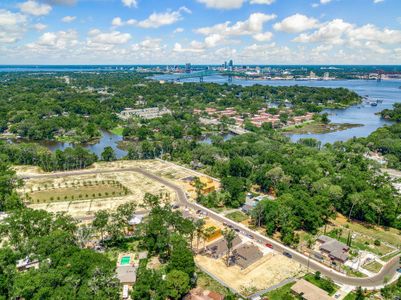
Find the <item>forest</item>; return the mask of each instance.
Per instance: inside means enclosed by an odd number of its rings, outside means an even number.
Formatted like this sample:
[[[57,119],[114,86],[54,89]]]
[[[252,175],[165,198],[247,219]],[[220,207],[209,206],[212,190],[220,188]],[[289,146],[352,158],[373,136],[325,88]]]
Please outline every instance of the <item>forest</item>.
[[[128,221],[135,211],[136,205],[132,203],[121,204],[115,212],[97,211],[91,226],[79,224],[69,216],[61,213],[53,214],[45,211],[24,208],[14,189],[20,184],[9,164],[0,161],[0,205],[2,210],[6,210],[8,214],[0,223],[0,236],[2,243],[0,250],[0,299],[121,299],[121,286],[115,275],[116,261],[115,253],[126,250],[135,243],[140,251],[146,251],[151,256],[158,256],[162,258],[165,268],[158,270],[147,269],[147,259],[140,261],[137,283],[131,293],[131,298],[135,300],[152,299],[181,299],[196,283],[194,257],[190,247],[198,227],[191,221],[183,218],[180,212],[173,211],[171,206],[163,204],[157,195],[146,194],[144,200],[149,210],[149,217],[127,238]],[[38,266],[25,271],[19,271],[16,266],[20,260],[36,262]],[[99,245],[103,250],[99,252],[88,246],[90,242],[99,238]],[[161,280],[164,275],[166,280]]]
[[[172,83],[161,83],[146,78],[142,75],[132,72],[104,72],[100,77],[95,73],[59,73],[55,74],[23,73],[0,73],[0,134],[5,133],[29,140],[50,140],[67,141],[77,143],[92,142],[100,137],[102,130],[110,130],[123,123],[116,114],[128,107],[135,108],[164,106],[176,111],[192,112],[193,108],[203,108],[210,105],[214,107],[223,108],[231,106],[235,107],[241,112],[256,112],[265,102],[280,104],[288,103],[297,108],[313,112],[320,111],[326,107],[346,107],[361,101],[360,97],[355,93],[343,88],[332,89],[295,86],[291,87],[273,87],[258,85],[247,87],[233,85],[209,83],[200,85],[195,83],[176,84]]]

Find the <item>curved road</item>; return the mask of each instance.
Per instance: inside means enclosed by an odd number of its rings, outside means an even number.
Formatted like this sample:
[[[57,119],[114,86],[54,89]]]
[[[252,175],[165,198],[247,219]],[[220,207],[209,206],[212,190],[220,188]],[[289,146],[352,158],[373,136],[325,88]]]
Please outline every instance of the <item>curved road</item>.
[[[186,194],[182,188],[166,179],[160,177],[150,172],[137,168],[128,168],[117,170],[96,170],[74,171],[58,173],[43,174],[28,176],[20,176],[21,179],[55,177],[79,175],[84,175],[121,172],[136,172],[154,180],[170,188],[176,192],[178,199],[180,205],[189,208],[202,211],[215,220],[228,225],[237,231],[254,239],[259,240],[264,244],[268,243],[272,245],[275,251],[282,253],[286,252],[291,254],[294,260],[322,274],[336,282],[351,286],[367,288],[379,287],[385,284],[385,280],[391,280],[395,275],[400,266],[400,259],[401,255],[397,255],[384,266],[379,273],[371,277],[363,278],[350,277],[336,271],[316,261],[311,259],[307,256],[276,241],[268,237],[262,235],[211,210],[204,207],[196,203],[190,202]]]

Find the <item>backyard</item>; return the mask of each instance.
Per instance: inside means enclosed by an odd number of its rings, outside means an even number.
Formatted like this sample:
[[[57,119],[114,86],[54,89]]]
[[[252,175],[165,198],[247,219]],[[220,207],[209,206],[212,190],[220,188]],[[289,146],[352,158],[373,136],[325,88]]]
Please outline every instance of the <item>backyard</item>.
[[[226,217],[236,222],[240,223],[248,219],[249,217],[243,213],[239,211],[235,211],[226,215]]]

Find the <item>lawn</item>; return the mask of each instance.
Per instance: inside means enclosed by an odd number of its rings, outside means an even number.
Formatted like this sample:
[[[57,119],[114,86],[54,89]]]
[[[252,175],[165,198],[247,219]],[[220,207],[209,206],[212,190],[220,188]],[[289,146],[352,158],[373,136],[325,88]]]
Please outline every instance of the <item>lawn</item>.
[[[344,265],[343,268],[346,272],[347,275],[349,276],[361,278],[367,277],[368,276],[363,273],[359,271],[357,271],[348,267]]]
[[[83,185],[78,185],[66,187],[57,188],[46,188],[42,187],[41,190],[35,191],[28,194],[28,201],[32,204],[45,203],[65,201],[70,201],[85,200],[107,198],[113,197],[124,196],[130,192],[126,188],[116,183],[97,183],[99,184]]]
[[[293,295],[291,291],[291,287],[296,283],[294,282],[290,283],[289,283],[279,288],[267,293],[268,294],[263,295],[264,298],[271,300],[296,300],[297,298]]]
[[[329,293],[329,295],[333,295],[339,288],[338,286],[331,281],[323,278],[322,277],[318,278],[316,278],[315,274],[308,274],[303,278],[313,284]]]
[[[356,300],[356,296],[354,292],[350,292],[352,293],[347,294],[345,298],[343,299],[346,300]]]
[[[363,234],[359,234],[352,239],[351,248],[370,252],[378,255],[379,256],[385,255],[394,251],[394,248],[390,247],[383,243],[375,244],[375,239],[370,236],[367,236]],[[346,243],[347,241],[349,230],[348,228],[342,228],[342,233],[338,234],[341,227],[336,227],[335,229],[330,231],[327,235],[340,241]],[[351,233],[355,233],[352,230]]]
[[[111,130],[109,131],[112,133],[116,135],[121,136],[123,135],[123,132],[124,128],[122,127],[116,127]]]
[[[226,296],[227,295],[231,294],[231,292],[229,289],[222,285],[211,277],[205,273],[198,269],[197,270],[197,287],[199,287],[205,290],[213,291],[221,294]]]
[[[239,211],[235,211],[235,212],[230,213],[226,215],[226,217],[236,222],[242,222],[248,219],[249,217],[243,213]]]
[[[381,256],[381,260],[386,261],[386,262],[390,260],[394,257],[400,254],[401,252],[399,249],[398,251],[396,251],[387,255],[386,255],[382,257]]]
[[[331,220],[335,225],[349,228],[351,231],[359,233],[369,237],[373,240],[377,240],[382,241],[395,246],[401,246],[401,236],[398,229],[390,228],[385,229],[381,227],[375,226],[366,226],[362,223],[356,222],[348,222],[347,218],[339,214],[335,220]]]
[[[294,134],[305,134],[309,133],[318,134],[334,132],[362,126],[363,125],[357,124],[352,124],[346,123],[338,124],[334,123],[330,124],[325,124],[313,121],[309,121],[311,122],[306,122],[302,124],[291,126],[289,126],[283,129],[284,132]]]
[[[378,262],[374,261],[364,265],[363,268],[369,271],[376,273],[380,272],[380,271],[383,266]]]

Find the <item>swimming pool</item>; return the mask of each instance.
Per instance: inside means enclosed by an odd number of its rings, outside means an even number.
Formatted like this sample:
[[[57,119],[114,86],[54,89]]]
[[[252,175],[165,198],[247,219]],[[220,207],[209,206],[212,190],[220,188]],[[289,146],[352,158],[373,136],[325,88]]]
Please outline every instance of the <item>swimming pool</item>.
[[[130,264],[131,259],[130,256],[124,256],[121,258],[120,265],[126,265]]]

